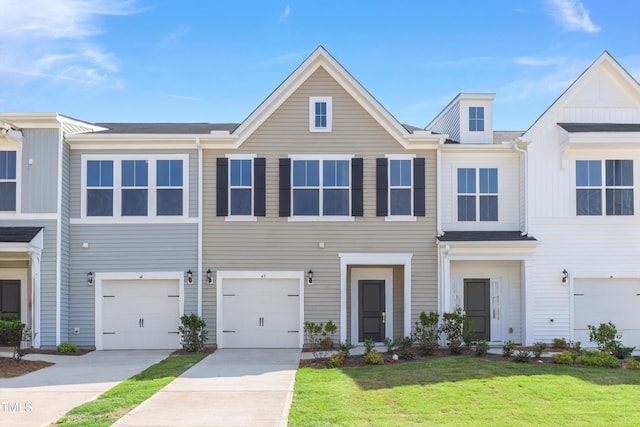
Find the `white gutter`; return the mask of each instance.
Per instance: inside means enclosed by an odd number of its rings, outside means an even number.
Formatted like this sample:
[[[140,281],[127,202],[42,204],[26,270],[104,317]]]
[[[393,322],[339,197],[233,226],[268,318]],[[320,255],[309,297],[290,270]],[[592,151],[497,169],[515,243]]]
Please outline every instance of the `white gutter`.
[[[199,135],[196,139],[196,144],[198,151],[198,285],[197,308],[197,315],[202,318],[202,299],[203,291],[202,287],[203,277],[203,203],[203,152]]]
[[[56,346],[61,343],[61,282],[62,230],[62,189],[63,159],[64,133],[63,132],[63,125],[60,121],[59,128],[59,135],[58,158],[57,166],[58,166],[57,182],[56,235],[56,321],[55,326],[56,342]]]
[[[524,229],[521,233],[522,236],[528,235],[529,212],[528,209],[528,154],[527,150],[518,147],[518,142],[523,140],[519,138],[513,142],[512,147],[517,151],[523,154],[524,168]]]

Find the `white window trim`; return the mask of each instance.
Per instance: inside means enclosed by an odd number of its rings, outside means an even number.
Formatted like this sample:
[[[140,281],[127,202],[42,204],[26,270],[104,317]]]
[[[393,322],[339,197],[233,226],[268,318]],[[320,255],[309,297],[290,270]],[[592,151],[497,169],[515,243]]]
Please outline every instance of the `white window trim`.
[[[225,157],[229,160],[228,169],[227,185],[228,197],[228,215],[224,217],[226,222],[246,222],[257,221],[257,218],[254,214],[254,207],[255,176],[254,159],[258,156],[254,154],[227,154]],[[231,182],[231,160],[251,160],[251,209],[252,215],[231,215],[231,201],[232,200],[231,191],[232,187]],[[237,186],[233,188],[248,188],[246,187],[239,187]]]
[[[455,168],[455,172],[454,175],[456,180],[455,182],[456,194],[454,206],[455,206],[455,216],[456,222],[461,224],[480,223],[499,223],[501,218],[500,211],[500,187],[501,189],[500,180],[500,174],[499,170],[500,168],[492,166],[485,166],[481,167],[473,166],[470,167],[460,166]],[[485,221],[480,220],[480,196],[496,196],[498,203],[497,220]],[[496,169],[498,176],[497,175],[498,183],[498,192],[494,193],[480,193],[480,169]],[[476,185],[474,193],[458,193],[458,169],[475,169],[475,179]],[[458,209],[458,201],[460,196],[475,197],[475,220],[459,220]]]
[[[289,222],[354,222],[356,218],[351,215],[352,209],[352,172],[351,161],[356,155],[315,155],[291,155],[287,156],[292,160],[290,177],[291,187],[291,216],[287,217]],[[322,192],[324,188],[323,181],[323,160],[344,160],[349,161],[349,185],[348,189],[349,193],[348,197],[349,203],[348,211],[350,215],[342,216],[323,216],[323,201]],[[297,160],[315,160],[319,161],[319,177],[321,184],[317,188],[320,190],[319,195],[319,216],[294,215],[293,204],[294,206],[294,194],[293,175],[294,171],[293,162]],[[312,189],[317,187],[308,187]],[[335,187],[328,187],[330,189]]]
[[[633,167],[633,174],[634,184],[636,181],[636,161],[632,158],[600,158],[596,159],[588,158],[578,158],[574,160],[574,165],[575,170],[572,174],[572,179],[574,190],[573,198],[574,200],[574,207],[573,211],[574,217],[584,218],[593,217],[618,217],[616,218],[633,217],[636,215],[636,199],[635,184],[631,186],[606,186],[606,162],[610,160],[627,160],[632,161]],[[622,190],[627,189],[633,190],[634,194],[634,199],[633,214],[629,215],[624,215],[616,214],[608,215],[606,211],[607,195],[607,190],[610,189],[614,190],[618,189]],[[601,191],[601,211],[600,215],[577,215],[577,190],[596,190],[596,189]],[[601,186],[577,186],[577,161],[599,161],[601,168]]]
[[[388,214],[385,218],[385,221],[393,222],[416,221],[417,217],[413,214],[414,210],[414,175],[413,171],[414,165],[413,159],[417,158],[415,154],[388,154],[384,157],[388,159],[387,170],[387,177],[388,181],[387,184],[388,188],[387,205],[387,210]],[[410,189],[411,193],[410,199],[411,203],[410,209],[411,215],[391,215],[391,192],[392,188],[391,183],[391,160],[411,160],[411,186],[409,187],[404,186],[400,187],[397,186],[393,189]]]
[[[309,99],[309,132],[332,132],[332,96],[310,96]],[[327,114],[326,121],[326,127],[315,127],[315,106],[317,102],[322,102],[326,103]]]
[[[167,223],[184,222],[189,220],[189,154],[151,154],[125,155],[121,154],[113,155],[106,155],[81,155],[81,206],[80,219],[71,220],[72,223],[85,223],[89,224],[106,223]],[[121,178],[121,160],[148,160],[148,207],[147,216],[121,216],[122,183]],[[157,160],[182,160],[183,164],[183,203],[181,216],[157,216],[156,192],[157,186]],[[91,160],[113,160],[113,216],[87,216],[87,163]]]
[[[21,213],[21,200],[22,178],[22,143],[8,138],[5,138],[0,149],[0,151],[16,151],[16,176],[15,180],[16,186],[16,207],[15,211],[0,211],[0,214],[5,215],[9,215],[12,217]],[[1,180],[0,182],[14,182],[14,180]]]

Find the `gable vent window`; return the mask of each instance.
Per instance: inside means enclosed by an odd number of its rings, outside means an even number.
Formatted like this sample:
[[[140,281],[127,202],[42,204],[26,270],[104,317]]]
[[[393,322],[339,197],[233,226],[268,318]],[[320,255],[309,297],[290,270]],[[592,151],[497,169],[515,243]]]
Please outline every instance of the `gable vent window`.
[[[332,132],[332,97],[309,97],[309,128],[310,132]]]

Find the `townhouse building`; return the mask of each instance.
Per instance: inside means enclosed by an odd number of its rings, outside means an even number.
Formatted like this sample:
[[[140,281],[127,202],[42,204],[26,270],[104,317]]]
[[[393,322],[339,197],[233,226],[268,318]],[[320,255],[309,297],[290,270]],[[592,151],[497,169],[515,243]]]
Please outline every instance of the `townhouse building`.
[[[178,348],[179,315],[195,313],[207,321],[210,343],[222,347],[303,347],[305,321],[336,322],[338,340],[360,343],[369,338],[379,342],[409,335],[421,311],[448,312],[459,306],[472,318],[475,337],[498,345],[510,340],[525,344],[561,337],[588,342],[586,325],[614,320],[628,345],[640,345],[640,297],[634,192],[640,143],[640,90],[636,81],[606,52],[526,131],[493,131],[493,94],[460,93],[424,129],[400,123],[322,47],[318,48],[241,123],[89,123],[52,113],[0,113],[0,296],[0,311],[14,313],[36,331],[35,347],[50,347],[64,341],[99,349]]]

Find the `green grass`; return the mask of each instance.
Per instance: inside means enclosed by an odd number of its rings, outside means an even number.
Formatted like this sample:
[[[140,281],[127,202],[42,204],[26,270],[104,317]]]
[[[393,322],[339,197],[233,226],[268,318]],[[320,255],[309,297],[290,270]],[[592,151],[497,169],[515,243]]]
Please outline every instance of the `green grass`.
[[[503,426],[614,425],[618,426],[637,425],[640,419],[640,372],[620,369],[580,368],[547,364],[538,365],[509,362],[494,362],[472,357],[449,357],[427,361],[392,365],[337,369],[318,369],[306,368],[298,370],[288,426],[400,426],[404,425]]]
[[[207,356],[202,353],[194,353],[181,355],[171,356],[154,365],[137,375],[117,385],[106,392],[93,401],[88,402],[75,408],[70,411],[54,425],[67,426],[109,426],[175,379],[175,378]]]

